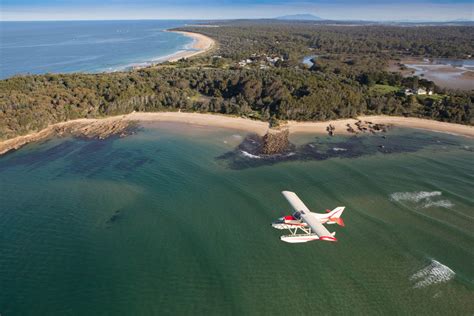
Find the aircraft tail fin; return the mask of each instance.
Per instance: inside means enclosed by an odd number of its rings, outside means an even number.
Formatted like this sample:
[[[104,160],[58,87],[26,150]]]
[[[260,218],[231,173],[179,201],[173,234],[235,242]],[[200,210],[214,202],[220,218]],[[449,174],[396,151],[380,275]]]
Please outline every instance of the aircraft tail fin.
[[[336,223],[341,226],[345,226],[343,219],[341,217],[342,214],[345,208],[346,207],[338,207],[328,213],[329,217],[329,218],[331,221]]]
[[[331,218],[331,220],[332,220],[338,224],[338,225],[343,227],[345,226],[344,222],[342,218]]]

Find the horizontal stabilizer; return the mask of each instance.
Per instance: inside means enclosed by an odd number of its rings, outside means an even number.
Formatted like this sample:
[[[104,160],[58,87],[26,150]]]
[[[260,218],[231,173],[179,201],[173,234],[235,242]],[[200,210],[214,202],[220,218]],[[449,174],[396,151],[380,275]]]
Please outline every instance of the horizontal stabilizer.
[[[329,218],[339,218],[341,216],[345,209],[345,207],[336,207],[336,208],[328,213]]]
[[[343,219],[339,217],[335,218],[330,218],[330,221],[337,223],[338,225],[344,227],[345,225]]]

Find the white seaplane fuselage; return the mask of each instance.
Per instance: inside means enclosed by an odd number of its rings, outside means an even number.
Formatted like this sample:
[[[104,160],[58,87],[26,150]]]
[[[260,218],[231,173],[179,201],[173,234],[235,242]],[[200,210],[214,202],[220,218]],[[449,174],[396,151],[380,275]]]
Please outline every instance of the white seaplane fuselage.
[[[292,215],[288,215],[280,218],[276,221],[272,223],[272,227],[276,229],[283,230],[294,230],[295,232],[299,229],[306,233],[302,234],[294,234],[281,237],[281,240],[286,242],[293,243],[299,243],[311,241],[316,240],[337,241],[334,237],[335,233],[332,233],[332,236],[319,236],[315,234],[308,233],[309,229],[309,225],[301,220],[299,220]],[[331,219],[328,214],[324,214],[312,213],[311,215],[315,217],[323,224],[337,224],[341,222],[336,219]]]
[[[293,243],[301,243],[316,240],[332,241],[333,242],[338,240],[334,237],[336,232],[330,233],[322,224],[337,224],[344,227],[344,223],[341,217],[345,207],[338,207],[331,211],[327,210],[325,214],[312,213],[293,192],[283,191],[283,194],[296,210],[293,214],[281,217],[272,223],[273,228],[281,230],[289,230],[291,234],[280,237],[282,241]]]

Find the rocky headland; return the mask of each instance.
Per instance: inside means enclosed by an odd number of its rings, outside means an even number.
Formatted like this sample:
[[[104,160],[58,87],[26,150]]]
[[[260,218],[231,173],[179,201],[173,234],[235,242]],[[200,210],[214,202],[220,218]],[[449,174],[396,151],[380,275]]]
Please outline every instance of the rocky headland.
[[[92,139],[104,139],[116,135],[120,137],[123,137],[133,132],[133,129],[136,125],[134,121],[113,117],[114,118],[98,119],[82,119],[59,123],[50,126],[38,132],[13,138],[0,143],[0,155],[16,150],[29,143],[39,141],[51,137],[64,137],[66,136],[81,137]]]

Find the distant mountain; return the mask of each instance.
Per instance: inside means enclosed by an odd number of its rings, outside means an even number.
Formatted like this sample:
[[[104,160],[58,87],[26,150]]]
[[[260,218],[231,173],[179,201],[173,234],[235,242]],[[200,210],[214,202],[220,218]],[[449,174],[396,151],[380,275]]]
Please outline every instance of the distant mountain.
[[[293,15],[288,15],[277,17],[275,18],[278,20],[297,20],[302,21],[300,20],[311,21],[318,21],[323,20],[323,19],[317,16],[310,14],[297,14]]]
[[[449,21],[447,22],[474,22],[474,20],[472,19],[464,19],[460,18],[462,19],[457,19]]]

